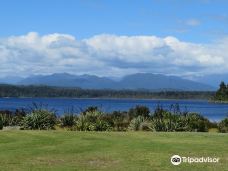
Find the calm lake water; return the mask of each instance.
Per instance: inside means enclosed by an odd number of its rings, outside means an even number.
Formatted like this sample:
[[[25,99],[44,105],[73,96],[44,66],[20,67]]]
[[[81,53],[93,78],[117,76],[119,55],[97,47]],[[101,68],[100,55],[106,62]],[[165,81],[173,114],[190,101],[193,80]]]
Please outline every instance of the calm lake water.
[[[6,109],[9,110],[21,109],[22,108],[27,109],[33,106],[33,102],[34,103],[45,106],[50,109],[54,109],[58,114],[62,114],[64,111],[68,111],[72,109],[72,107],[75,112],[79,112],[89,106],[97,106],[104,111],[108,112],[112,111],[117,110],[123,111],[128,109],[137,105],[144,105],[149,107],[152,112],[158,104],[162,105],[164,108],[169,109],[171,104],[179,104],[182,110],[188,110],[186,111],[196,112],[200,113],[208,118],[213,121],[217,121],[225,118],[228,114],[228,104],[220,104],[210,103],[206,101],[202,100],[155,100],[133,99],[82,99],[60,98],[0,98],[0,110]]]

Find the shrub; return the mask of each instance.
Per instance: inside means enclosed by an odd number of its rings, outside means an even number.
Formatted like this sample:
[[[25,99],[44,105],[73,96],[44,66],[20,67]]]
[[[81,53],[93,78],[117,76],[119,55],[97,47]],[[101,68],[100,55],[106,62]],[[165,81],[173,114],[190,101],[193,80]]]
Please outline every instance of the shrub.
[[[54,113],[47,110],[39,109],[38,110],[34,110],[31,114],[26,115],[23,120],[22,125],[23,129],[42,130],[46,130],[53,129],[56,122],[56,117]]]
[[[63,127],[73,127],[76,123],[75,118],[77,118],[73,115],[75,114],[64,114],[60,119],[60,125]]]
[[[219,122],[218,127],[219,132],[226,133],[228,133],[228,118],[227,118],[223,119],[223,120]]]
[[[171,106],[171,110],[169,111],[162,108],[163,107],[158,105],[153,115],[152,114],[152,118],[154,125],[154,127],[156,131],[190,131],[203,132],[207,132],[209,127],[212,125],[209,120],[197,113],[189,113],[185,111],[183,112],[180,110],[179,105],[176,104]]]
[[[130,119],[128,113],[124,111],[115,111],[110,114],[106,114],[105,117],[104,117],[109,124],[113,129],[113,130],[118,131],[126,131],[128,128],[130,121]]]
[[[141,130],[139,131],[151,131],[153,130],[152,123],[144,118],[145,117],[139,116],[135,118],[130,122],[128,129],[130,130],[137,131]]]
[[[76,126],[78,130],[83,131],[106,131],[111,129],[111,128],[107,121],[103,118],[104,114],[102,112],[98,111],[89,111],[91,112],[82,113],[79,117],[76,123]]]
[[[187,131],[205,132],[209,131],[208,130],[209,124],[210,123],[208,119],[205,118],[199,114],[195,113],[191,113],[187,116],[188,118],[188,122]]]
[[[4,126],[19,126],[21,122],[23,119],[23,118],[26,114],[24,110],[18,110],[18,109],[14,112],[6,110],[4,111],[0,111],[0,115],[2,119],[3,125]]]
[[[158,105],[155,110],[153,116],[152,114],[152,119],[154,127],[155,130],[158,131],[174,131],[176,126],[176,115],[175,115],[168,111],[164,109],[160,106]]]
[[[8,126],[12,125],[13,117],[13,116],[12,112],[8,111],[1,111],[0,115],[1,117],[3,126]]]
[[[150,115],[149,116],[150,112],[150,111],[148,107],[144,106],[142,106],[138,105],[134,108],[129,109],[129,113],[128,111],[130,118],[132,118],[136,117],[141,116],[145,118],[148,118]]]
[[[4,129],[3,128],[3,121],[1,115],[0,117],[0,130]]]
[[[23,119],[26,115],[26,112],[23,110],[16,110],[14,114],[13,115],[11,123],[10,127],[11,126],[20,126]]]

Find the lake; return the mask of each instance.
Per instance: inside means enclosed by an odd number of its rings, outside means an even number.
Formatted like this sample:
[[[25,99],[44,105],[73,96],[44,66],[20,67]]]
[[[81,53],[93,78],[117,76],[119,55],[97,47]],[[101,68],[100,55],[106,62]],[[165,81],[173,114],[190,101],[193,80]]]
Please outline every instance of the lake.
[[[171,104],[179,104],[182,110],[186,110],[192,112],[197,112],[203,115],[208,118],[212,121],[216,121],[220,120],[224,118],[228,115],[228,104],[211,103],[207,101],[203,100],[163,100],[141,99],[88,99],[66,98],[0,98],[0,110],[4,110],[27,109],[33,106],[33,102],[39,105],[43,105],[45,107],[49,109],[56,109],[57,114],[61,114],[65,111],[68,111],[72,109],[76,112],[79,112],[89,106],[97,106],[104,111],[109,112],[116,110],[124,111],[128,109],[137,105],[144,105],[150,108],[151,112],[155,109],[158,103],[164,107],[164,108],[169,109]]]

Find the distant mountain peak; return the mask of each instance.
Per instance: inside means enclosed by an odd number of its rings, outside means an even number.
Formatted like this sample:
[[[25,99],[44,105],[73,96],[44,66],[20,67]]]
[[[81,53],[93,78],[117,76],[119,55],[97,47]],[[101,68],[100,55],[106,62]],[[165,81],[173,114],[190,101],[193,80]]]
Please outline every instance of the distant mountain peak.
[[[18,84],[23,85],[47,85],[51,86],[70,87],[77,87],[89,89],[117,89],[115,90],[124,89],[130,89],[134,90],[141,89],[154,91],[163,90],[175,90],[196,91],[204,91],[215,90],[215,88],[211,86],[197,82],[185,79],[175,76],[168,76],[160,74],[144,73],[138,73],[130,75],[124,76],[122,79],[116,80],[109,78],[86,74],[82,75],[76,75],[65,73],[55,73],[50,75],[44,75],[32,76],[21,80]]]

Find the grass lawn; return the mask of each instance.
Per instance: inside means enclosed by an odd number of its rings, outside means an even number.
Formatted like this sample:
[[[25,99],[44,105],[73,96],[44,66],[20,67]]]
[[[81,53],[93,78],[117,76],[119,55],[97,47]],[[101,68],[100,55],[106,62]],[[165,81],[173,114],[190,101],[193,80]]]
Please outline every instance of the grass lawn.
[[[150,170],[154,171],[159,170],[178,170],[182,171],[193,170],[214,170],[219,171],[228,170],[228,134],[210,133],[164,133],[142,132],[88,132],[54,131],[0,131],[0,170],[6,171],[21,170],[88,170],[121,170],[125,171],[130,170]],[[219,163],[193,163],[195,164],[182,163],[178,166],[173,166],[170,162],[170,157],[175,154],[182,156],[197,157],[205,156],[214,157],[220,157]]]

